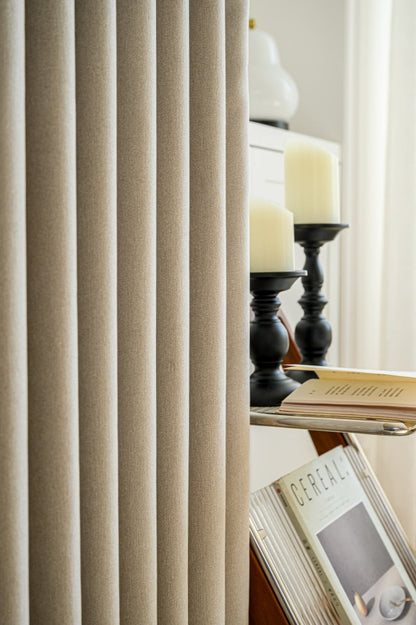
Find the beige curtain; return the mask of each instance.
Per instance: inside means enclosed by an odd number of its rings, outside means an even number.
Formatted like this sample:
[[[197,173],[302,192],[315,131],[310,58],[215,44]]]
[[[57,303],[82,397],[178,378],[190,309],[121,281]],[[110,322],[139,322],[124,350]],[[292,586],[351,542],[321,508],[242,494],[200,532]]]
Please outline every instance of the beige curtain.
[[[10,625],[243,625],[248,621],[248,402],[247,90],[246,79],[248,6],[243,0],[31,0],[25,3],[6,0],[0,3],[0,274],[1,278],[0,319],[0,623]]]

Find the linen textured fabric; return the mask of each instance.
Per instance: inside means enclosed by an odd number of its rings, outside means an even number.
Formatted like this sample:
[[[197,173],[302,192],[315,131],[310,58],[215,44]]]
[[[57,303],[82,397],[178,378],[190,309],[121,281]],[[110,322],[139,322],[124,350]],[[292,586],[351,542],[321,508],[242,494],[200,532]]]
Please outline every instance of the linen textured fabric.
[[[35,0],[26,3],[0,2],[0,140],[1,323],[0,434],[0,624],[19,625],[241,625],[248,623],[249,395],[248,328],[248,151],[247,42],[248,2],[239,0]]]

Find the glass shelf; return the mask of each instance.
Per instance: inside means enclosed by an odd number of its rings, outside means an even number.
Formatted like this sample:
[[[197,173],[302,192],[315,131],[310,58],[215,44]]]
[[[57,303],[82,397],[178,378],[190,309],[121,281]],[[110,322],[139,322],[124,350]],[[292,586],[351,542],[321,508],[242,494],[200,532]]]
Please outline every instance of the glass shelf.
[[[274,407],[252,407],[250,410],[250,424],[255,425],[303,429],[328,432],[335,432],[367,434],[390,436],[405,436],[416,432],[416,424],[411,425],[400,421],[362,417],[350,418],[342,418],[334,416],[317,417],[319,416],[288,415],[278,413],[278,408]]]

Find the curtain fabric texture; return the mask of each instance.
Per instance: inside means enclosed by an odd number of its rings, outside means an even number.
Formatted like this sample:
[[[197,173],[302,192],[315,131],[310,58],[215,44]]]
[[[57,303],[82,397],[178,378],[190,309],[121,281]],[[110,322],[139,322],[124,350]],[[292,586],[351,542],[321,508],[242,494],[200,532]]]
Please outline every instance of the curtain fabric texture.
[[[344,268],[342,296],[341,345],[341,362],[347,366],[392,370],[416,371],[416,292],[412,276],[416,267],[416,189],[414,184],[416,168],[416,4],[411,0],[387,0],[362,2],[351,0],[347,5],[348,38],[346,120],[343,167],[344,175],[344,217],[351,225],[343,238]],[[363,437],[361,441],[412,543],[416,547],[416,486],[413,479],[416,469],[416,440],[412,437],[402,439]]]
[[[0,438],[0,622],[9,625],[200,625],[241,625],[248,621],[248,473],[249,435],[247,145],[247,2],[239,0],[78,0],[15,2],[8,0],[0,4],[0,179],[1,183],[0,236],[1,315]]]

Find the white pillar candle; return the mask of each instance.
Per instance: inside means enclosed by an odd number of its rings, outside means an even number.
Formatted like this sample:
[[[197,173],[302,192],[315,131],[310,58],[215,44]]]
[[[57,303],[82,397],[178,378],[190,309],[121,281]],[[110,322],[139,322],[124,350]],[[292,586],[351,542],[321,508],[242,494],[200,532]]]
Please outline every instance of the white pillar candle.
[[[285,207],[294,213],[294,224],[321,223],[339,223],[340,219],[339,176],[339,169],[338,160],[333,154],[314,143],[295,139],[290,141],[286,144],[284,153]]]
[[[294,271],[294,237],[293,214],[272,201],[258,198],[250,198],[250,272],[269,272]]]

